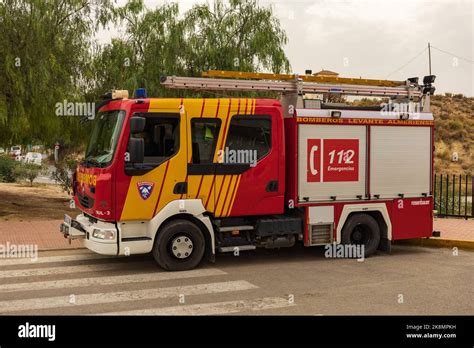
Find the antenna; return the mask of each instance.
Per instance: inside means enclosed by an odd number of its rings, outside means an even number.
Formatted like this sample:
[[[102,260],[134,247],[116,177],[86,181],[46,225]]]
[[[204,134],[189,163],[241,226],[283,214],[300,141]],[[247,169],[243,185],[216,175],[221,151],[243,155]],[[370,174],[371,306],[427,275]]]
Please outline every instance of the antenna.
[[[431,68],[431,46],[429,41],[428,43],[428,48],[429,64],[429,75],[432,75]]]

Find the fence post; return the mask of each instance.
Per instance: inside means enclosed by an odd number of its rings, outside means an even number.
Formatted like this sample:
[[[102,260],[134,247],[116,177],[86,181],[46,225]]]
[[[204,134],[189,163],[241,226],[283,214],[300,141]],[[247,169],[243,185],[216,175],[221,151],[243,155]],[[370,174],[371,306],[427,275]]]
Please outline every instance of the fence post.
[[[474,217],[474,179],[472,175],[471,178],[471,217]]]
[[[453,175],[453,180],[452,197],[452,210],[451,214],[454,215],[455,215],[455,200],[456,202],[455,196],[456,178],[454,174]]]
[[[466,173],[465,184],[465,205],[464,216],[467,221],[468,213],[468,208],[467,210],[468,204],[467,206],[468,200],[468,182],[469,182],[468,178],[469,178],[467,174]]]
[[[458,196],[459,194],[458,201],[458,215],[461,216],[461,203],[462,187],[462,176],[460,173],[459,178],[459,183]]]
[[[442,201],[443,185],[443,174],[441,174],[440,177],[440,186],[439,203],[439,215],[442,215]]]
[[[448,209],[449,201],[449,176],[450,175],[446,174],[446,202],[445,206],[446,214],[447,216],[449,213]]]

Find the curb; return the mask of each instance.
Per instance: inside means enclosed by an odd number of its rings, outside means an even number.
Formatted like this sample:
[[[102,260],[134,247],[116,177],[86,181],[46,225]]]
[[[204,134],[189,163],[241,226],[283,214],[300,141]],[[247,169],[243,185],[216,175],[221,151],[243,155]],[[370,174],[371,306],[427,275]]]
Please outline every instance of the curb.
[[[464,240],[455,240],[439,238],[420,238],[418,239],[404,240],[396,241],[396,244],[408,245],[412,245],[424,247],[452,248],[453,247],[464,249],[474,250],[474,241]]]
[[[73,250],[77,250],[86,249],[86,247],[83,247],[79,246],[77,247],[72,247],[62,248],[56,247],[58,248],[38,248],[38,250],[39,252],[44,251],[56,251]]]

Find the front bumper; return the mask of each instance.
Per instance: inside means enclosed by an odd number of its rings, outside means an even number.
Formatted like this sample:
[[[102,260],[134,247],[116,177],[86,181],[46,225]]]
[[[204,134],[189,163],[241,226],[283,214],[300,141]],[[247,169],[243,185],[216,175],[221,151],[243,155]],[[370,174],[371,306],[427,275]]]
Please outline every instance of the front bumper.
[[[85,247],[97,253],[105,255],[117,255],[118,249],[118,245],[117,241],[118,235],[118,231],[115,224],[101,221],[91,222],[88,217],[83,214],[78,215],[75,220],[66,214],[64,218],[64,222],[60,224],[60,231],[64,237],[70,240],[80,239]],[[94,231],[114,231],[114,238],[106,240],[94,237]]]

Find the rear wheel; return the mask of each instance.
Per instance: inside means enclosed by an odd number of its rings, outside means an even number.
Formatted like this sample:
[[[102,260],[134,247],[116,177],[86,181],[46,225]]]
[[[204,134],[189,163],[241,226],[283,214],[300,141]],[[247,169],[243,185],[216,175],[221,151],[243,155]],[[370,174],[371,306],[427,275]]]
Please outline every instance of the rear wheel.
[[[378,248],[380,241],[380,228],[376,220],[371,216],[367,214],[353,214],[347,221],[342,230],[341,242],[343,244],[364,245],[364,256],[366,257],[374,253]]]
[[[153,255],[157,263],[166,270],[171,271],[181,271],[193,269],[200,263],[203,257],[205,249],[205,240],[200,228],[190,221],[181,219],[169,222],[160,230],[155,240],[153,251]]]

